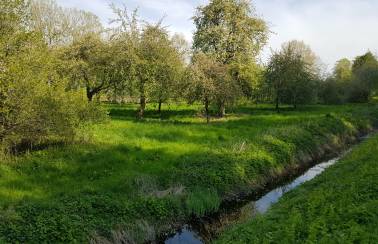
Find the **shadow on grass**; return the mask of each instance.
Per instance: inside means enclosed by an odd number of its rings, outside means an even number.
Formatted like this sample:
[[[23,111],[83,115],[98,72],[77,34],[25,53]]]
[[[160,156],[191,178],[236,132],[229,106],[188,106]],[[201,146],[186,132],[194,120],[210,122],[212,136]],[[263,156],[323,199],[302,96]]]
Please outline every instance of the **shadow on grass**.
[[[180,166],[183,161],[188,165],[193,161],[199,162],[217,164],[220,158],[227,158],[227,155],[216,155],[207,151],[191,152],[183,155],[179,152],[175,153],[169,152],[163,149],[143,149],[139,147],[126,145],[108,146],[84,145],[86,146],[69,146],[49,149],[19,158],[17,162],[4,165],[0,170],[1,177],[0,182],[1,192],[12,195],[12,191],[18,191],[20,195],[15,195],[15,199],[0,197],[0,202],[11,202],[23,199],[22,193],[26,193],[30,201],[33,199],[38,202],[44,202],[63,195],[73,196],[85,193],[104,194],[119,194],[126,198],[138,193],[134,183],[135,178],[148,175],[156,178],[157,190],[165,189],[178,180],[171,172],[176,172],[175,168]],[[233,162],[229,158],[227,162]]]
[[[145,132],[144,136],[151,139],[159,141],[161,143],[169,142],[192,143],[211,146],[211,147],[222,146],[228,146],[222,143],[225,142],[235,142],[235,140],[246,140],[255,141],[258,135],[267,131],[265,130],[278,128],[285,126],[295,125],[299,128],[302,123],[308,122],[311,118],[305,118],[294,116],[268,116],[261,115],[257,116],[250,116],[242,117],[230,120],[213,121],[209,124],[204,123],[196,123],[176,121],[166,121],[162,122],[158,121],[145,121],[149,124],[158,126],[164,124],[169,126],[167,127],[161,127],[161,129],[152,131],[150,130]]]
[[[237,117],[240,115],[251,115],[255,116],[272,115],[292,115],[306,112],[307,113],[323,113],[341,110],[345,110],[345,106],[335,107],[337,106],[307,105],[299,106],[296,108],[291,107],[293,106],[283,105],[278,113],[274,106],[270,105],[249,105],[247,106],[241,106],[237,108],[230,108],[229,113],[230,116]],[[144,120],[138,120],[141,122],[148,122],[156,120],[167,122],[171,121],[173,123],[184,123],[178,119],[187,118],[203,118],[204,124],[207,120],[202,116],[201,107],[185,106],[178,106],[177,108],[171,109],[163,109],[160,114],[154,109],[149,108],[145,112]],[[112,119],[123,120],[137,121],[137,107],[134,105],[112,105],[108,106],[109,114]],[[218,118],[215,116],[215,111],[213,111],[213,122],[223,122],[224,120],[217,121]],[[183,124],[188,124],[191,122],[186,122]]]
[[[0,236],[6,240],[26,243],[57,242],[85,242],[90,234],[96,231],[107,234],[113,229],[124,224],[129,224],[139,219],[149,219],[154,221],[174,218],[178,214],[185,215],[185,209],[177,199],[173,201],[170,195],[166,200],[154,197],[156,193],[181,185],[186,192],[190,192],[194,188],[214,186],[219,182],[229,184],[239,181],[240,177],[235,162],[231,156],[204,151],[187,153],[183,155],[171,153],[158,149],[151,149],[147,150],[136,147],[122,146],[110,146],[104,147],[86,145],[86,148],[80,147],[69,147],[57,149],[50,148],[43,153],[36,153],[25,157],[12,164],[4,165],[0,168],[0,212],[2,219],[0,226]],[[202,199],[198,199],[195,204],[201,204]],[[223,184],[216,187],[227,187]],[[226,177],[228,181],[222,181]]]
[[[184,109],[166,110],[162,110],[160,114],[158,111],[149,109],[145,111],[144,118],[147,119],[158,119],[167,120],[171,118],[193,117],[197,115],[198,111],[194,109]],[[137,116],[137,111],[134,107],[118,106],[117,107],[113,106],[113,107],[109,109],[109,114],[111,118],[127,120],[136,120]]]

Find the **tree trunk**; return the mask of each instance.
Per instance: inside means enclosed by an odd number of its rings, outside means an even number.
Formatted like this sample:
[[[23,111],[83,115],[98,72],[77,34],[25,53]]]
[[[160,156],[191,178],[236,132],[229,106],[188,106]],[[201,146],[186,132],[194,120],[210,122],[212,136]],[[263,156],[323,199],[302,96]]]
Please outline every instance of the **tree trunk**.
[[[92,102],[90,101],[92,101],[94,96],[102,91],[107,89],[109,87],[105,87],[104,83],[103,82],[100,86],[94,87],[92,88],[88,86],[87,85],[86,90],[88,101]]]
[[[209,108],[209,102],[207,98],[205,100],[205,114],[207,123],[211,122],[210,121]]]
[[[159,100],[158,105],[158,113],[161,114],[162,102],[163,101]]]
[[[94,95],[93,91],[89,90],[91,89],[87,87],[86,92],[88,101],[91,102],[93,101],[93,97]]]
[[[279,114],[280,111],[279,106],[279,97],[280,95],[278,90],[277,89],[276,96],[276,110]]]
[[[140,107],[138,113],[138,119],[143,119],[145,111],[146,103],[145,89],[144,84],[146,83],[142,79],[139,85],[140,99]]]
[[[218,107],[218,115],[221,119],[222,118],[225,116],[225,103],[224,101],[220,101]]]
[[[138,114],[138,118],[141,119],[143,119],[145,111],[146,103],[146,99],[144,95],[141,95],[140,100],[140,106]]]

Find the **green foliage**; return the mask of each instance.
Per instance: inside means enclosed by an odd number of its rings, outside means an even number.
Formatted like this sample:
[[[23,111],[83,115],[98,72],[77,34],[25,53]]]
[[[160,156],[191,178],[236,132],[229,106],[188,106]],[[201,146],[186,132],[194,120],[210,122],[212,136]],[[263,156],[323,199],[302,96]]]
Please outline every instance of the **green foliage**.
[[[5,3],[0,4],[1,10],[9,14],[9,18],[6,22],[8,27],[3,29],[7,33],[1,33],[0,46],[0,56],[2,57],[0,65],[0,142],[2,150],[8,152],[17,150],[23,147],[37,146],[41,144],[56,142],[67,142],[72,141],[78,129],[83,126],[92,119],[97,119],[92,112],[99,115],[93,106],[89,106],[83,98],[81,91],[68,90],[67,79],[59,74],[61,62],[54,51],[49,49],[39,37],[38,33],[30,32],[22,20],[27,18],[26,6],[19,0],[18,5]],[[21,16],[12,16],[19,13]]]
[[[79,37],[69,47],[62,51],[62,58],[68,66],[63,68],[63,73],[68,77],[70,77],[70,87],[76,89],[84,87],[86,90],[87,97],[89,101],[92,101],[93,97],[101,92],[109,89],[113,86],[117,86],[117,83],[120,83],[122,78],[120,74],[122,72],[119,67],[116,59],[117,55],[117,51],[110,42],[105,42],[99,35],[94,33]]]
[[[165,29],[155,26],[154,27],[150,26],[145,29],[143,35],[145,41],[142,45],[142,55],[146,60],[146,66],[151,69],[151,75],[147,90],[148,96],[151,102],[161,103],[166,102],[176,94],[178,89],[177,85],[182,78],[184,67],[184,62],[182,54],[179,51],[178,47],[174,46],[174,43]]]
[[[216,243],[345,243],[354,242],[367,243],[378,242],[377,221],[378,217],[377,198],[378,189],[375,184],[377,171],[376,163],[378,159],[376,152],[378,145],[378,137],[375,136],[356,148],[338,163],[320,176],[287,194],[264,215],[246,223],[235,227],[224,233]]]
[[[301,163],[303,158],[313,158],[331,149],[337,150],[360,132],[369,130],[377,120],[376,108],[368,105],[331,107],[305,106],[295,112],[284,106],[282,114],[276,114],[266,105],[236,107],[229,117],[210,123],[210,108],[216,107],[221,118],[225,112],[225,107],[235,103],[243,96],[256,99],[258,88],[277,91],[277,101],[294,104],[314,102],[319,71],[314,54],[305,44],[295,41],[284,45],[282,53],[275,55],[267,71],[268,82],[262,82],[264,68],[256,63],[257,56],[266,42],[268,30],[264,21],[257,17],[250,2],[246,0],[213,0],[206,6],[200,7],[194,19],[197,28],[194,39],[192,60],[184,77],[185,63],[189,59],[185,41],[177,36],[171,37],[160,21],[155,25],[138,20],[136,10],[131,14],[112,5],[119,25],[105,33],[96,16],[86,12],[61,8],[53,1],[36,1],[9,0],[0,2],[0,148],[7,152],[37,147],[41,150],[2,159],[0,166],[0,241],[25,243],[62,242],[86,242],[91,238],[110,239],[116,242],[146,242],[170,224],[216,211],[225,198],[263,185],[289,166]],[[364,84],[361,97],[365,98],[374,95],[376,62],[371,54],[356,59],[353,69],[353,80],[349,85]],[[135,106],[104,105],[113,119],[107,124],[90,124],[105,118],[105,112],[92,101],[95,95],[100,100],[103,93],[118,101],[117,96],[131,100],[139,99],[139,117],[146,117],[143,121],[134,121]],[[184,93],[192,105],[171,105],[168,111],[160,111],[162,103],[183,99]],[[198,109],[197,100],[205,106],[208,125],[195,115]],[[293,238],[296,224],[301,221],[301,215],[296,212],[287,237]],[[157,102],[160,114],[153,111],[151,102]],[[321,229],[321,220],[312,228]],[[86,143],[69,143],[84,139]],[[50,146],[63,142],[67,144],[54,147]],[[340,71],[337,77],[348,77]],[[51,147],[43,150],[44,144]],[[92,141],[87,139],[93,133]]]
[[[161,21],[156,24],[152,24],[142,21],[137,18],[137,9],[130,15],[126,9],[120,9],[114,6],[112,7],[118,18],[115,20],[119,25],[114,36],[115,42],[119,49],[118,53],[121,53],[119,67],[123,72],[120,74],[121,80],[126,80],[129,84],[125,86],[129,89],[129,95],[136,94],[139,96],[140,107],[138,117],[143,118],[146,105],[148,101],[159,103],[159,111],[160,113],[162,103],[179,96],[176,95],[181,93],[182,89],[179,85],[183,75],[185,59],[185,54],[182,49],[185,44],[182,39],[179,41],[176,36],[170,38],[167,30],[162,26]],[[112,92],[116,94],[119,86]]]
[[[256,76],[252,78],[251,75],[258,73],[256,61],[258,55],[266,43],[268,34],[268,29],[266,23],[255,15],[251,2],[247,0],[238,1],[234,0],[212,0],[208,5],[199,7],[196,14],[193,19],[196,26],[196,30],[194,34],[193,48],[195,53],[199,52],[208,56],[220,65],[224,65],[226,69],[230,74],[230,78],[221,86],[217,88],[222,88],[220,93],[214,92],[211,95],[217,98],[218,115],[222,117],[225,113],[225,106],[230,100],[234,100],[238,98],[242,95],[251,96],[251,91],[256,87],[253,87]],[[202,67],[205,69],[211,67]],[[220,92],[220,89],[215,90]]]
[[[186,200],[186,207],[189,215],[194,215],[200,217],[215,211],[219,208],[221,201],[217,193],[208,189],[194,189],[188,196]]]
[[[320,83],[319,96],[320,101],[326,104],[340,104],[345,103],[346,99],[346,95],[347,89],[346,84],[336,79],[332,78],[329,78],[324,81]]]
[[[217,61],[223,64],[229,64],[238,60],[239,58],[244,57],[248,60],[257,56],[267,41],[267,28],[266,24],[262,19],[258,18],[253,11],[253,7],[249,1],[245,0],[240,1],[232,0],[212,0],[209,4],[198,8],[196,16],[193,18],[197,29],[194,35],[194,41],[193,46],[195,50],[204,52],[204,53],[215,56]]]
[[[270,62],[267,67],[265,76],[268,88],[273,94],[277,110],[280,103],[292,104],[295,108],[299,104],[307,104],[316,101],[317,95],[317,82],[319,74],[318,68],[316,64],[316,57],[308,46],[302,42],[294,41],[283,44],[281,52],[273,54]]]
[[[352,68],[353,79],[349,89],[348,100],[354,102],[366,102],[370,99],[374,92],[378,87],[378,63],[377,59],[370,51],[365,54],[361,56],[355,58]]]
[[[47,45],[51,47],[57,47],[69,44],[76,39],[89,34],[102,32],[103,28],[98,16],[95,15],[89,12],[72,8],[64,8],[58,5],[58,3],[54,0],[30,0],[28,3],[28,10],[29,14],[28,23],[29,28],[34,31],[39,33],[43,38]]]
[[[338,61],[337,62],[334,68],[333,73],[335,79],[341,82],[345,82],[350,80],[352,77],[352,65],[351,61],[345,58]]]
[[[338,61],[337,62],[334,68],[332,76],[326,79],[320,83],[319,95],[319,99],[322,103],[329,104],[342,104],[347,102],[349,90],[351,89],[352,75],[352,63],[347,59],[345,58]]]
[[[222,104],[233,102],[238,91],[238,89],[235,85],[229,73],[228,67],[216,61],[214,58],[203,53],[196,53],[193,57],[192,64],[188,67],[186,76],[187,82],[187,98],[190,103],[197,101],[203,102],[205,109],[205,114],[209,123],[209,107],[211,104],[223,106]]]
[[[347,59],[342,59],[336,63],[332,77],[323,82],[321,88],[320,96],[323,102],[330,104],[335,104],[349,102],[365,103],[372,99],[375,95],[378,87],[378,62],[375,56],[371,52],[367,52],[366,54],[356,57],[353,64]]]
[[[26,2],[23,0],[10,0],[8,1],[3,1],[0,5],[0,14],[1,12],[0,19],[0,38],[3,45],[5,41],[10,41],[11,38],[14,37],[14,33],[19,26],[26,23]]]

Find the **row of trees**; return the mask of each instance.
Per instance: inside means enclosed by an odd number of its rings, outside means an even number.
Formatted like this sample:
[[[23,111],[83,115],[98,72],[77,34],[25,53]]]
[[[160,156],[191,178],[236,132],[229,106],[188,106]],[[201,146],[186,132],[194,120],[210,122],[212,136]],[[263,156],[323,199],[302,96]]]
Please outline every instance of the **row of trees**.
[[[138,117],[142,119],[147,102],[154,102],[158,104],[158,109],[160,113],[162,104],[172,99],[203,103],[208,119],[210,106],[216,108],[218,116],[224,116],[226,107],[244,96],[250,97],[257,82],[261,68],[256,61],[260,51],[267,41],[268,31],[265,22],[256,16],[248,0],[214,0],[207,6],[199,7],[193,19],[197,27],[192,49],[181,35],[170,36],[167,30],[162,25],[162,21],[152,24],[138,18],[137,11],[129,13],[126,8],[111,6],[117,18],[112,21],[114,28],[110,29],[98,28],[101,24],[91,25],[95,17],[87,18],[88,23],[84,23],[86,32],[67,39],[67,34],[57,31],[53,33],[61,33],[61,38],[53,37],[54,43],[63,43],[72,40],[69,45],[60,45],[60,49],[63,59],[71,64],[67,67],[71,76],[71,88],[78,88],[85,87],[88,100],[92,101],[96,95],[105,95],[112,100],[117,100],[126,98],[139,100]],[[53,2],[45,3],[44,10],[50,12],[56,11]],[[50,43],[50,32],[46,31],[45,39]],[[67,16],[76,16],[76,11]],[[45,26],[43,30],[50,29]]]
[[[345,58],[338,61],[336,64],[332,75],[327,78],[322,84],[321,89],[321,98],[323,102],[330,104],[338,104],[348,102],[367,102],[375,96],[378,86],[378,62],[377,58],[369,50],[366,54],[356,57],[353,62]]]
[[[167,30],[162,26],[162,21],[152,24],[138,18],[137,11],[129,13],[126,8],[111,7],[117,17],[112,21],[113,29],[103,29],[96,16],[75,10],[65,10],[60,8],[53,2],[38,2],[38,10],[35,19],[42,19],[37,15],[48,16],[43,10],[50,13],[57,12],[56,16],[67,16],[43,23],[36,21],[35,25],[40,29],[49,45],[60,46],[63,59],[71,65],[67,67],[73,89],[85,88],[89,102],[97,95],[105,95],[109,100],[117,101],[125,99],[140,102],[138,117],[142,119],[147,102],[157,103],[159,113],[163,103],[173,100],[203,103],[205,115],[209,119],[211,109],[215,109],[218,117],[224,116],[227,106],[231,106],[243,97],[263,102],[274,102],[278,110],[281,103],[294,105],[319,102],[329,103],[366,102],[375,90],[374,63],[375,57],[370,53],[357,58],[355,63],[367,63],[358,65],[344,59],[337,63],[333,75],[325,76],[319,59],[309,46],[302,42],[294,40],[283,44],[281,50],[274,52],[268,64],[264,65],[258,62],[258,57],[268,38],[269,31],[265,22],[254,13],[252,4],[247,0],[212,0],[208,5],[199,7],[193,19],[196,27],[192,47],[179,35],[170,36]],[[78,27],[69,23],[81,18]]]
[[[268,64],[263,66],[257,59],[270,34],[267,25],[254,11],[249,0],[211,0],[208,5],[199,7],[193,19],[196,27],[192,47],[178,34],[171,36],[161,22],[149,23],[139,18],[137,11],[130,12],[126,9],[111,5],[116,17],[112,22],[112,28],[104,28],[95,14],[79,10],[62,8],[53,0],[8,0],[0,2],[0,144],[8,150],[24,143],[30,144],[53,140],[71,140],[80,126],[103,115],[92,100],[106,98],[113,101],[128,100],[139,103],[138,117],[143,118],[147,101],[157,103],[159,113],[163,104],[172,100],[202,103],[208,122],[212,110],[220,117],[224,116],[227,108],[244,98],[258,102],[274,102],[278,110],[281,103],[294,105],[318,102],[332,103],[355,102],[366,102],[376,94],[378,71],[378,62],[375,56],[370,52],[351,61],[344,59],[338,62],[332,75],[325,78],[318,58],[305,43],[297,41],[291,41],[283,45],[281,50],[274,52]]]
[[[138,100],[140,105],[138,117],[142,119],[147,101],[157,103],[159,113],[163,103],[173,100],[203,103],[207,121],[210,117],[210,110],[215,110],[218,117],[224,116],[227,107],[233,105],[243,97],[260,102],[274,102],[278,110],[281,103],[294,105],[321,102],[327,103],[366,102],[374,95],[376,79],[376,59],[372,53],[357,57],[354,63],[344,59],[337,63],[333,74],[326,76],[320,60],[308,45],[300,41],[291,41],[283,44],[281,50],[274,52],[268,64],[263,66],[258,60],[259,54],[267,41],[269,33],[266,23],[256,15],[249,0],[212,0],[208,5],[199,7],[193,19],[196,27],[192,47],[179,35],[170,36],[166,29],[162,27],[161,20],[155,25],[139,19],[136,11],[128,14],[127,10],[112,6],[117,17],[113,22],[117,28],[92,32],[73,42],[65,51],[72,61],[79,61],[76,68],[72,69],[73,81],[76,87],[85,86],[89,101],[97,94],[106,94],[109,99],[116,100],[126,98]]]
[[[282,49],[278,52],[274,53],[264,72],[265,76],[262,81],[263,87],[260,91],[268,96],[268,101],[274,100],[278,111],[280,103],[289,104],[295,107],[299,104],[322,103],[329,104],[356,103],[367,102],[375,96],[378,86],[378,60],[370,51],[363,55],[355,58],[353,62],[345,58],[338,61],[335,66],[331,74],[324,75],[322,69],[322,65],[317,57],[305,43],[297,41],[291,41],[282,45]]]

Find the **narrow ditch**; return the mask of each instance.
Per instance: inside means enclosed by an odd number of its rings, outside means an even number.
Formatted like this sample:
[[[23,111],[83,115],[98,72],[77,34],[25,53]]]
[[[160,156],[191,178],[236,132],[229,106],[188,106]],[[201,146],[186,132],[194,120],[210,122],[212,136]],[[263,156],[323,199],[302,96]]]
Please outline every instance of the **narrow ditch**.
[[[161,236],[159,242],[160,243],[171,244],[197,244],[208,243],[215,239],[225,228],[237,223],[243,222],[252,219],[257,215],[263,214],[275,203],[288,192],[296,188],[304,183],[313,179],[325,171],[326,169],[335,164],[346,154],[353,149],[349,149],[337,157],[322,162],[308,169],[304,169],[289,177],[285,180],[274,186],[275,188],[269,191],[267,191],[273,187],[268,187],[259,194],[247,197],[242,201],[228,203],[219,210],[218,212],[208,216],[193,219],[188,223],[169,235]],[[369,136],[362,137],[357,141],[361,142]]]

